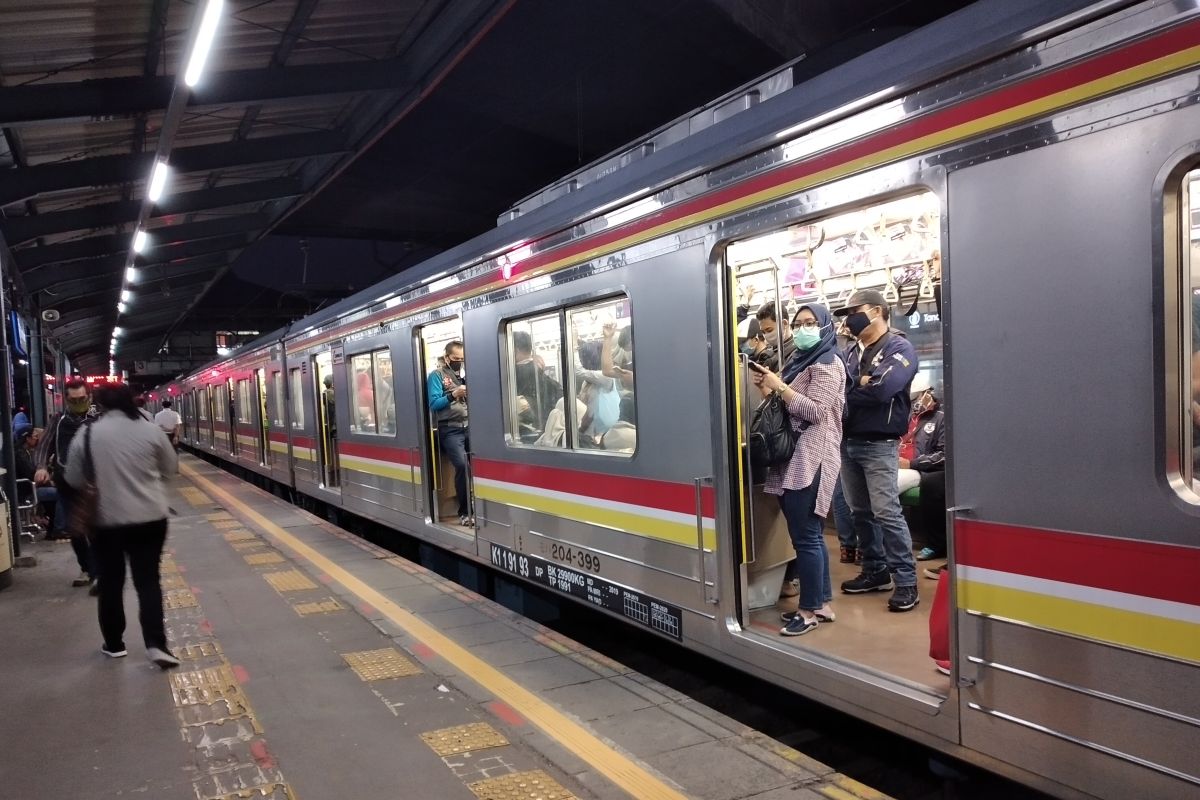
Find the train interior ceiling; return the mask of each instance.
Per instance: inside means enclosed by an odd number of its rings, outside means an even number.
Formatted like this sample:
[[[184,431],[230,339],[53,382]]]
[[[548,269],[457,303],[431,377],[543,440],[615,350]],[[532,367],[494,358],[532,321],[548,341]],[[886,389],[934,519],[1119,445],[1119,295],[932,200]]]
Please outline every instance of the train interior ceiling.
[[[918,353],[919,367],[940,399],[944,397],[940,311],[941,269],[941,209],[936,194],[926,191],[859,207],[730,244],[725,252],[744,318],[739,325],[738,347],[745,347],[751,320],[762,306],[774,305],[779,319],[791,320],[804,304],[821,304],[837,310],[856,289],[877,289],[891,303],[891,327],[908,338]],[[929,656],[929,618],[936,582],[923,575],[918,581],[921,602],[912,613],[890,614],[879,594],[851,595],[836,593],[837,585],[857,575],[860,567],[840,560],[840,545],[832,513],[827,517],[825,535],[835,595],[836,625],[821,627],[814,636],[778,637],[782,611],[795,611],[798,599],[779,596],[786,564],[794,556],[785,521],[775,499],[754,486],[751,519],[754,561],[747,568],[748,629],[765,636],[772,636],[793,647],[806,648],[945,695],[949,689],[949,678],[934,671]],[[913,493],[907,493],[905,509],[917,552],[932,541],[913,512]],[[745,383],[747,416],[759,400]],[[918,564],[934,569],[946,562],[943,558]]]

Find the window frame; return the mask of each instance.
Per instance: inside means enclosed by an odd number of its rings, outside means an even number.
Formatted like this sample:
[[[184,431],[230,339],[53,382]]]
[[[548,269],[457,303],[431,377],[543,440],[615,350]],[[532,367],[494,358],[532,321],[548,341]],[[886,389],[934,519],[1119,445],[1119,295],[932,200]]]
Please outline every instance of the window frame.
[[[579,447],[578,429],[582,420],[578,419],[573,403],[568,403],[568,397],[577,397],[577,383],[573,370],[574,363],[572,343],[574,336],[569,326],[571,313],[617,301],[626,301],[629,305],[629,327],[633,327],[632,298],[625,288],[599,290],[582,297],[574,297],[561,304],[553,304],[535,311],[500,318],[498,336],[500,343],[502,390],[502,413],[505,443],[508,448],[546,452],[595,455],[602,457],[631,459],[638,454],[638,445],[630,452],[620,452],[597,447]],[[556,316],[558,320],[560,343],[558,358],[558,366],[563,392],[563,411],[565,419],[565,437],[563,446],[552,446],[521,442],[513,432],[517,412],[511,400],[516,397],[515,354],[512,345],[511,325]],[[634,386],[631,390],[634,399],[636,419],[637,387],[635,370]]]
[[[295,366],[288,369],[287,393],[289,405],[290,429],[295,430],[305,430],[305,418],[303,398],[304,380],[304,374],[301,366]]]
[[[379,436],[378,411],[375,395],[374,349],[345,354],[344,363],[349,391],[350,404],[349,409],[351,418],[350,433],[356,435]],[[361,425],[357,424],[358,396],[359,391],[356,361],[364,358],[366,359],[372,395],[371,401],[372,423],[373,429],[366,429]]]

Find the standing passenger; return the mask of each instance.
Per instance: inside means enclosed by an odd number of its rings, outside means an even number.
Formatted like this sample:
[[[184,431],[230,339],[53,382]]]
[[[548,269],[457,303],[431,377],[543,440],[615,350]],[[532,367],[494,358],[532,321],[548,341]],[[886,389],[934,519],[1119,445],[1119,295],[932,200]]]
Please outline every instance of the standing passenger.
[[[448,457],[455,469],[455,487],[460,525],[471,526],[472,522],[467,483],[467,474],[469,443],[467,397],[464,350],[462,341],[455,340],[448,343],[445,348],[445,365],[430,373],[427,382],[428,406],[434,416],[437,427],[440,450]]]
[[[899,441],[907,430],[911,404],[908,388],[917,370],[917,355],[906,338],[889,332],[885,297],[876,290],[857,290],[836,314],[845,317],[848,330],[857,337],[861,349],[851,348],[848,358],[848,379],[842,447],[842,482],[863,556],[863,568],[860,576],[842,583],[842,591],[851,594],[895,589],[888,603],[889,610],[899,612],[912,610],[919,602],[910,532],[901,511],[897,481]]]
[[[120,384],[105,384],[96,391],[96,400],[103,414],[73,439],[65,480],[78,491],[92,480],[99,494],[92,534],[99,569],[99,620],[103,639],[102,652],[112,658],[127,656],[123,639],[126,623],[123,604],[126,556],[138,596],[139,614],[147,658],[165,670],[181,663],[168,649],[164,623],[159,564],[167,532],[168,507],[164,481],[177,470],[177,456],[166,437],[155,426],[144,424],[130,387]]]
[[[825,306],[814,304],[801,306],[796,315],[793,337],[795,350],[783,368],[782,377],[757,366],[752,378],[765,398],[776,392],[786,405],[793,430],[799,433],[791,460],[785,469],[770,468],[764,488],[765,493],[778,495],[796,554],[796,573],[799,579],[799,611],[783,615],[787,623],[779,633],[793,637],[813,631],[820,621],[831,622],[836,618],[831,606],[832,596],[828,554],[823,535],[823,520],[828,513],[840,466],[839,445],[841,439],[846,371],[838,352],[831,318]]]
[[[180,415],[172,408],[173,402],[166,398],[162,403],[162,409],[154,416],[154,422],[168,437],[174,448],[178,449],[179,430],[182,422]]]
[[[59,492],[51,531],[47,538],[64,538],[66,527],[76,495],[72,488],[65,480],[71,444],[75,435],[85,423],[91,407],[87,385],[82,379],[74,378],[65,383],[65,409],[50,420],[46,434],[38,446],[34,460],[36,466],[35,483],[41,486],[52,482]],[[98,572],[87,538],[72,535],[71,541],[81,573],[73,582],[73,586],[86,586],[91,584],[95,590]]]

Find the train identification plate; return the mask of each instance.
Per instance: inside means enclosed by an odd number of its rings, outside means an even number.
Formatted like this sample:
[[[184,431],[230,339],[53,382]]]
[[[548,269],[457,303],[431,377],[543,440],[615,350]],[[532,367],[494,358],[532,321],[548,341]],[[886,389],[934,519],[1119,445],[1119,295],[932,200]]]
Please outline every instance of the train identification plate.
[[[602,578],[543,560],[539,557],[518,553],[498,544],[490,544],[490,561],[493,566],[546,587],[569,594],[603,608],[677,640],[682,640],[682,614],[679,608],[637,592],[616,585]]]

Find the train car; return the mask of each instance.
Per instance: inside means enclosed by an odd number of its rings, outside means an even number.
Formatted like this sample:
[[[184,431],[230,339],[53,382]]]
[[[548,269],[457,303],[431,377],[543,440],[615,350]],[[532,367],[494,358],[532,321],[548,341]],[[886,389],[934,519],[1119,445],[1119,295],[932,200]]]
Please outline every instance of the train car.
[[[1200,418],[1200,260],[1191,261],[1200,235],[1200,139],[1200,9],[1176,2],[982,2],[796,87],[785,69],[689,115],[518,204],[495,230],[295,324],[278,336],[267,409],[284,404],[293,487],[600,609],[834,707],[1063,797],[1200,797],[1200,604],[1196,435]],[[747,430],[754,403],[739,354],[738,303],[771,302],[782,319],[803,302],[841,306],[854,289],[879,288],[945,402],[952,668],[943,678],[928,659],[928,601],[909,614],[889,614],[879,595],[837,598],[838,622],[796,639],[780,638],[774,598],[789,545],[780,513],[746,469]],[[189,442],[229,461],[229,380],[213,365],[182,381],[196,408]],[[431,391],[465,383],[469,413],[468,513],[460,515],[442,441],[459,420],[431,408]]]

